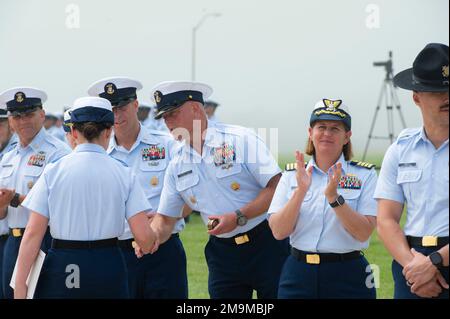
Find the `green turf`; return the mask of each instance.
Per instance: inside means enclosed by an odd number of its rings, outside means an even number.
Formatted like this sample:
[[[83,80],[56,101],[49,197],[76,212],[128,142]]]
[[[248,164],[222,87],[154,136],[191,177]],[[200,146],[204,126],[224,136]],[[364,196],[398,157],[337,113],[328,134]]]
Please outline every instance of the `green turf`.
[[[198,215],[192,215],[190,221],[181,235],[187,256],[188,264],[189,294],[189,298],[194,299],[205,299],[209,298],[208,289],[208,271],[204,255],[204,248],[208,239],[208,235],[206,229],[201,219]],[[375,232],[372,237],[369,249],[364,253],[371,264],[376,265],[379,269],[379,286],[377,290],[377,298],[393,298],[393,282],[391,272],[391,265],[392,259],[386,250]],[[280,167],[284,168],[285,164],[294,160],[294,156],[284,156],[279,158]],[[372,156],[366,160],[379,166],[383,156]]]

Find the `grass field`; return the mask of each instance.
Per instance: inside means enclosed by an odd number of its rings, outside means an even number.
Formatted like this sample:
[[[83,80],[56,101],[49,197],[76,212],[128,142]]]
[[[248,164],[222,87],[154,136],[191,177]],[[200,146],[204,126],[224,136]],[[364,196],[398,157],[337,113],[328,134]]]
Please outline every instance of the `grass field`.
[[[206,228],[198,215],[192,215],[190,221],[187,225],[185,230],[180,234],[186,251],[188,263],[189,293],[189,298],[194,299],[209,299],[207,282],[208,278],[208,270],[204,255],[204,248],[208,239]],[[389,299],[393,298],[393,282],[391,272],[391,265],[392,259],[377,236],[376,232],[373,233],[369,249],[365,253],[366,257],[370,263],[377,266],[379,270],[379,286],[377,290],[377,294],[378,298]],[[382,159],[381,156],[373,156],[369,161],[375,164],[380,165]],[[292,157],[284,157],[279,160],[280,167],[284,167],[286,162],[292,161]]]

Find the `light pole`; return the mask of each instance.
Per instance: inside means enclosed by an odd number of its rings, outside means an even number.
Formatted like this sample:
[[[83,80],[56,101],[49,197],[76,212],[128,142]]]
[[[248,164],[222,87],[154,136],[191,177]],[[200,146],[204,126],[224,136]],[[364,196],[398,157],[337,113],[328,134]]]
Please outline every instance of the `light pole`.
[[[209,17],[214,17],[216,18],[221,16],[221,14],[219,13],[206,13],[193,28],[192,31],[192,78],[191,76],[192,81],[195,81],[196,77],[196,34],[198,30]]]

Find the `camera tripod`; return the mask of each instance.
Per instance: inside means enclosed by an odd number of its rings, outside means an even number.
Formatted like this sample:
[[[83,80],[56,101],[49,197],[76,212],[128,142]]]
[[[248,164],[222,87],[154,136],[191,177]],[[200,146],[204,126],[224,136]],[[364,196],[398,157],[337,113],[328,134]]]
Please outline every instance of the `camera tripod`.
[[[396,88],[393,82],[393,73],[392,50],[389,53],[389,60],[384,62],[375,62],[372,64],[376,67],[382,66],[385,67],[386,75],[381,88],[376,109],[372,122],[362,160],[365,161],[371,140],[374,139],[379,139],[390,140],[391,145],[394,141],[395,136],[394,129],[394,107],[398,111],[403,128],[406,128],[406,123],[403,116],[399,100],[397,95]],[[373,133],[378,115],[383,102],[387,112],[387,116],[388,136],[374,136]]]

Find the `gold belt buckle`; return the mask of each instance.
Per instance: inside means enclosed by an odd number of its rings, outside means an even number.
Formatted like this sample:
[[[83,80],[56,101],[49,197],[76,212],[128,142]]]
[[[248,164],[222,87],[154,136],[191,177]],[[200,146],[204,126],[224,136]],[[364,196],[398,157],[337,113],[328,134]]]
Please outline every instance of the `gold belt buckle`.
[[[244,235],[239,237],[236,237],[235,239],[235,243],[238,245],[244,244],[249,242],[250,240],[247,234]]]
[[[316,264],[316,265],[320,264],[320,255],[316,254],[307,254],[306,257],[306,262],[309,264]]]
[[[15,228],[16,229],[12,229],[12,233],[13,237],[20,237],[22,236],[22,232],[21,229]]]
[[[422,246],[425,247],[434,247],[438,246],[438,237],[434,236],[424,236],[422,239]]]
[[[137,245],[137,244],[133,239],[132,244],[132,248],[135,249],[136,249]]]

